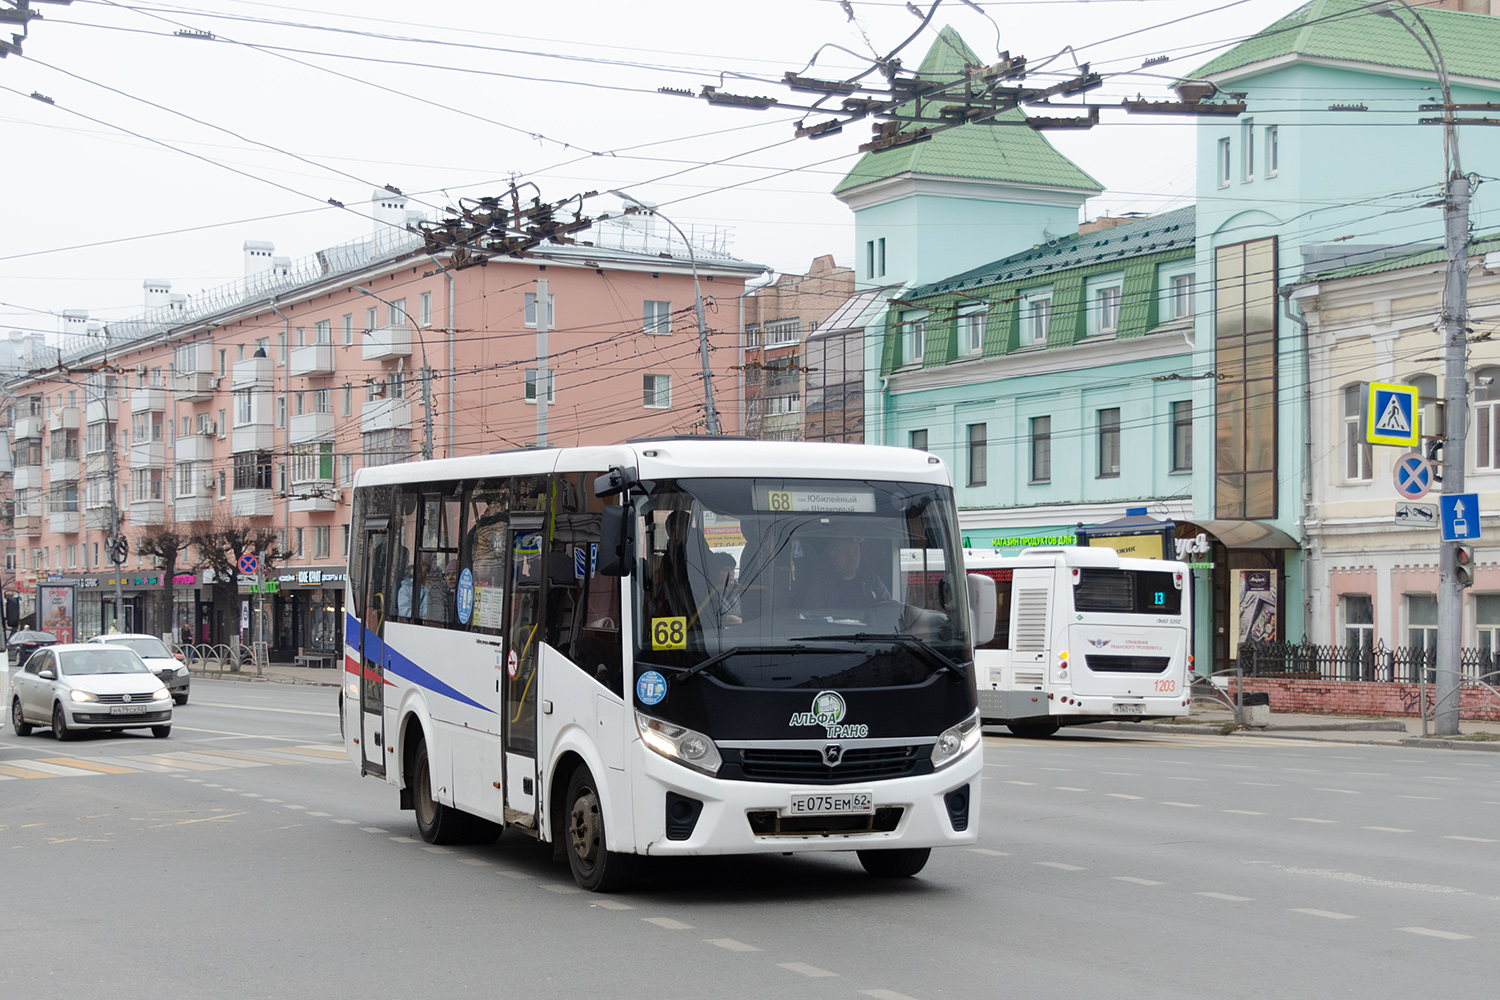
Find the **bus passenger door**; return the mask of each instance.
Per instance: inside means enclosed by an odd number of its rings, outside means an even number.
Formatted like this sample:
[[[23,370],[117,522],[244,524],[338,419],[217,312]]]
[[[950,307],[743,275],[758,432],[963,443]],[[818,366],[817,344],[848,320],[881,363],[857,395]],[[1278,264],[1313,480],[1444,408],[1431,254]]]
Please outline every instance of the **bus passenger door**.
[[[506,675],[503,685],[504,814],[507,825],[515,825],[533,831],[537,831],[537,704],[539,647],[542,640],[543,524],[541,518],[514,519],[506,532],[510,565],[504,628]]]
[[[360,705],[358,729],[361,748],[361,773],[384,776],[386,772],[384,745],[384,661],[383,627],[385,622],[388,554],[386,526],[382,524],[377,528],[367,530],[364,547],[365,559],[364,573],[363,626],[360,631]]]

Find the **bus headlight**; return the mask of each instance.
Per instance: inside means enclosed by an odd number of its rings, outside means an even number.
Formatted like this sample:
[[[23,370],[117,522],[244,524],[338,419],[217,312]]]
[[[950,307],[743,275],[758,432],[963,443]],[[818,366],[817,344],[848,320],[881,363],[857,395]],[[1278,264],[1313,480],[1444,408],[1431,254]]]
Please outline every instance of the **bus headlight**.
[[[965,755],[977,745],[982,737],[981,721],[977,711],[961,723],[946,730],[939,736],[931,752],[931,759],[935,770],[941,769]]]
[[[637,711],[635,715],[638,731],[644,744],[658,754],[711,776],[716,774],[722,764],[722,758],[716,746],[710,738],[698,732],[649,716]]]

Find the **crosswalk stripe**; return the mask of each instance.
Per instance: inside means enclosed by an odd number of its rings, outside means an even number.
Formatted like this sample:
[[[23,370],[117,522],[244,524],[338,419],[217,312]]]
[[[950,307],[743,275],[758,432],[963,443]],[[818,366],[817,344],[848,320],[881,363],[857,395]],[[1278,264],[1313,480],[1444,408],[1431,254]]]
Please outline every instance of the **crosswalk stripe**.
[[[270,751],[255,753],[218,749],[204,749],[191,752],[197,757],[210,757],[252,762],[258,764],[282,764],[294,760],[301,761],[300,757],[296,758]]]
[[[227,769],[227,765],[217,763],[213,764],[179,758],[175,755],[162,754],[158,755],[143,756],[137,759],[162,765],[179,770],[200,771],[205,771]]]
[[[0,764],[0,774],[7,775],[14,778],[20,778],[31,779],[58,776],[53,772],[39,768],[30,768],[14,764]],[[73,772],[80,775],[86,772]]]
[[[43,763],[49,763],[109,774],[136,773],[133,769],[112,764],[98,762],[93,760],[85,760],[73,758],[47,758],[38,760]]]
[[[125,757],[101,755],[90,759],[98,762],[107,763],[138,772],[163,773],[172,773],[182,771],[186,768],[147,760],[143,757]]]
[[[174,760],[211,765],[217,768],[249,768],[267,766],[264,762],[239,759],[204,752],[190,751],[180,751],[161,755]]]

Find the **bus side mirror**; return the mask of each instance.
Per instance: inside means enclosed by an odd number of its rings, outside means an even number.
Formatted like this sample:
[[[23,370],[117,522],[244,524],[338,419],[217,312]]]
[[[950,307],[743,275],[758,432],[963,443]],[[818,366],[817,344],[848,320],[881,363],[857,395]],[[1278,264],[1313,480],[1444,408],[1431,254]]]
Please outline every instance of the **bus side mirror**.
[[[990,577],[983,574],[972,573],[966,575],[970,621],[970,631],[974,646],[981,646],[992,641],[996,630],[997,599],[995,581]]]
[[[608,506],[602,513],[597,572],[603,576],[624,577],[631,574],[636,546],[634,509],[629,506]]]

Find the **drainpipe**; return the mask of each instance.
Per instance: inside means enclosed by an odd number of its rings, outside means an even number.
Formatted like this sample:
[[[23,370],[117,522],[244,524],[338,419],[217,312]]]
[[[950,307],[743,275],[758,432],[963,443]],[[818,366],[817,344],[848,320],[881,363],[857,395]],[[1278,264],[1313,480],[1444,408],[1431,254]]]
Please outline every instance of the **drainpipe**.
[[[455,300],[455,280],[450,267],[442,264],[435,256],[428,255],[430,259],[447,280],[448,284],[447,330],[449,399],[447,419],[448,425],[447,457],[454,457],[455,424],[454,420],[457,399],[455,361],[455,324],[454,320]]]
[[[1301,373],[1304,381],[1302,399],[1303,440],[1302,445],[1302,499],[1301,522],[1304,544],[1308,539],[1308,519],[1310,515],[1313,471],[1311,426],[1311,395],[1309,325],[1300,311],[1292,312],[1293,285],[1287,285],[1278,289],[1283,301],[1283,313],[1285,318],[1299,326]],[[1312,613],[1310,549],[1304,548],[1302,559],[1302,587],[1304,609],[1303,630],[1304,640],[1309,633]]]

